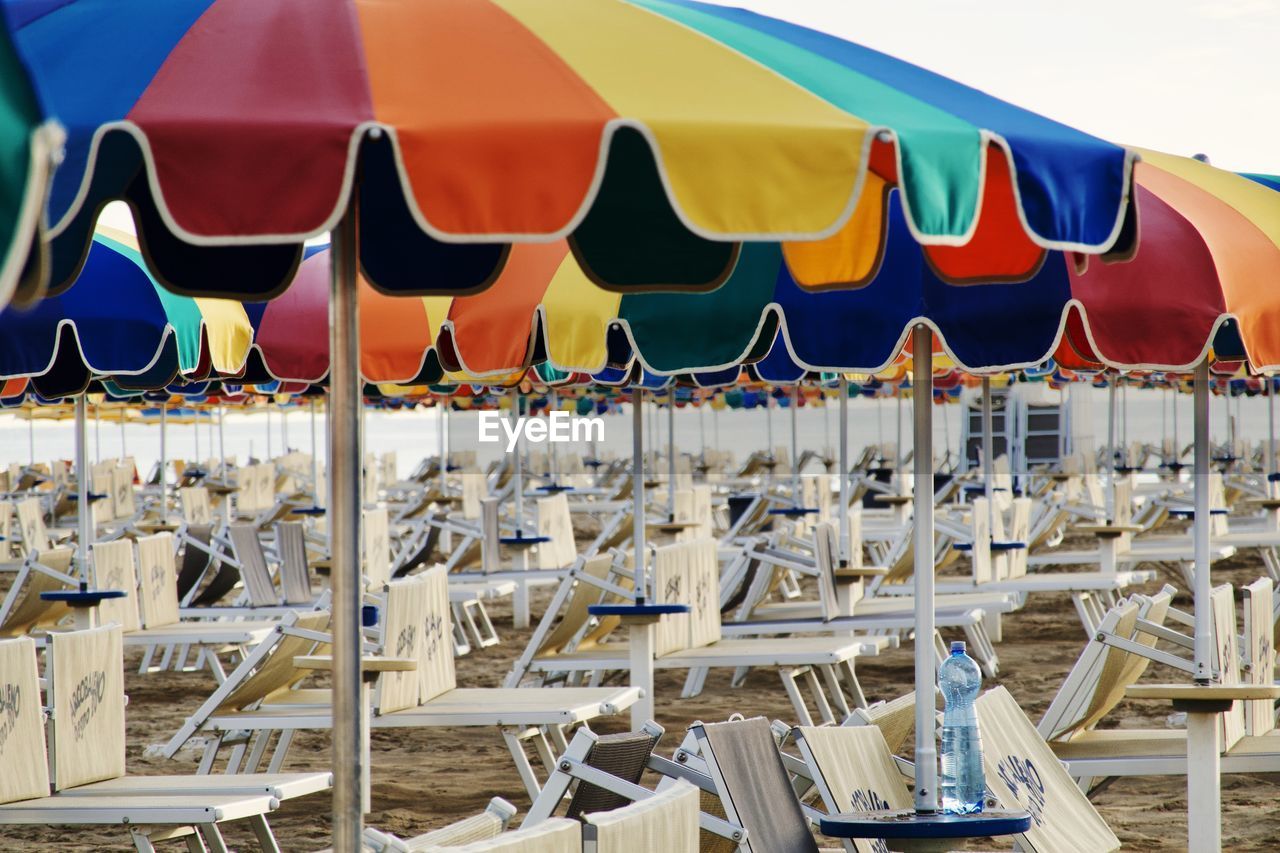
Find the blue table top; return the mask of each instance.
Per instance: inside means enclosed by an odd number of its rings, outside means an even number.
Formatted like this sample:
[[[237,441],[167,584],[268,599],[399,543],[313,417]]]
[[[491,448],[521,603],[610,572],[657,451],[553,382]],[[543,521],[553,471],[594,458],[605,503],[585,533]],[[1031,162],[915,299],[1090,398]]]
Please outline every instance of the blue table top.
[[[544,492],[561,492],[574,491],[576,487],[565,485],[557,484],[549,484],[537,486],[536,490]]]
[[[516,535],[518,536],[500,537],[499,542],[503,545],[533,545],[550,542],[552,538],[544,536],[538,536]]]
[[[783,508],[774,508],[768,510],[768,514],[775,515],[792,517],[818,513],[819,508],[795,507],[785,507]]]
[[[53,590],[42,592],[40,596],[42,600],[66,603],[71,606],[94,606],[104,600],[123,598],[127,594],[121,590]]]
[[[325,514],[327,511],[325,508],[316,506],[311,506],[309,507],[295,507],[290,511],[294,514],[316,516]]]
[[[911,810],[876,811],[841,813],[823,817],[820,821],[820,831],[827,836],[845,838],[968,838],[1011,835],[1030,829],[1032,817],[1029,812],[992,809],[981,813],[968,815],[936,814],[918,814]]]
[[[643,616],[656,616],[686,613],[690,611],[689,605],[681,604],[627,604],[605,604],[589,605],[588,610],[591,615],[600,616],[630,616],[634,617]]]

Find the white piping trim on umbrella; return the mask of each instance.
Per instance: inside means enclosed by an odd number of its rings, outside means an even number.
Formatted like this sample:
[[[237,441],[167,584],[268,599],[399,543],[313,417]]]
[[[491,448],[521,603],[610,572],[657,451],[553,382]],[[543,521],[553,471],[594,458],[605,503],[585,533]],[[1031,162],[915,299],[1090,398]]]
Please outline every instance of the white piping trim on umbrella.
[[[664,192],[672,209],[686,229],[704,239],[725,242],[822,240],[837,233],[850,219],[865,186],[871,145],[880,136],[893,142],[901,176],[901,152],[896,133],[889,127],[870,125],[862,139],[860,159],[845,207],[830,225],[812,232],[715,232],[696,225],[688,217],[674,194],[657,139],[645,124],[633,119],[617,118],[604,123],[594,176],[576,212],[563,226],[547,233],[449,233],[432,224],[419,208],[407,176],[395,128],[373,121],[360,122],[352,131],[339,192],[332,213],[310,231],[233,236],[201,235],[180,226],[163,195],[148,137],[138,125],[127,120],[106,123],[95,129],[80,187],[68,209],[50,231],[53,238],[63,233],[85,203],[95,170],[98,150],[106,134],[117,130],[131,135],[139,146],[157,211],[171,234],[192,245],[207,247],[299,243],[333,230],[347,208],[352,191],[359,147],[366,134],[375,139],[384,133],[389,136],[404,203],[421,230],[440,242],[458,244],[524,242],[550,242],[565,238],[575,230],[593,206],[602,184],[612,138],[622,127],[636,130],[648,142]],[[1020,223],[1029,239],[1044,249],[1098,254],[1111,246],[1121,230],[1130,197],[1131,173],[1137,154],[1126,147],[1122,194],[1111,233],[1105,243],[1094,246],[1065,241],[1048,240],[1030,231],[1017,187],[1017,170],[1007,142],[997,134],[983,130],[983,142],[997,142],[1007,153]],[[981,214],[989,145],[983,144],[979,160],[979,191],[973,222],[964,236],[921,234],[913,219],[905,192],[903,205],[909,230],[921,245],[963,246],[973,237]]]

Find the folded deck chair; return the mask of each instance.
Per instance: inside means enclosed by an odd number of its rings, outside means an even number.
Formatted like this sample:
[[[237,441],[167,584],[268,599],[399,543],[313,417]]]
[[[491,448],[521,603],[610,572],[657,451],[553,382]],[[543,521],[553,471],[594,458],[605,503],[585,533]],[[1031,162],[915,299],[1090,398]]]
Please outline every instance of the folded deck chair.
[[[34,642],[28,638],[0,642],[0,680],[10,686],[6,733],[0,744],[0,825],[125,825],[139,851],[152,850],[152,841],[196,831],[217,849],[225,850],[218,823],[249,819],[265,850],[277,849],[265,816],[277,806],[278,799],[266,793],[219,793],[203,788],[186,793],[178,790],[182,783],[175,780],[163,790],[122,794],[127,788],[117,781],[125,776],[125,755],[123,678],[118,629],[108,628],[56,635],[51,639],[49,680],[52,687],[53,755],[47,754]]]
[[[125,645],[147,649],[140,672],[155,671],[150,663],[156,649],[166,648],[164,661],[157,669],[168,668],[174,648],[180,648],[179,663],[183,662],[189,649],[198,650],[200,662],[206,662],[215,678],[219,681],[225,675],[218,655],[222,653],[242,653],[245,648],[263,640],[275,624],[269,621],[181,621],[178,614],[171,534],[162,533],[132,541],[127,539],[95,544],[92,548],[92,567],[98,588],[123,591],[124,597],[104,600],[97,609],[100,624],[114,623],[123,629]]]
[[[388,583],[382,629],[384,650],[390,655],[417,659],[417,672],[382,674],[375,690],[374,728],[473,726],[499,726],[531,798],[540,787],[523,747],[532,740],[544,761],[549,760],[548,732],[558,739],[560,729],[626,710],[640,697],[637,688],[458,688],[455,679],[446,572],[440,566],[417,576]],[[293,656],[307,653],[280,643],[281,648],[253,651],[188,721],[164,749],[171,755],[199,731],[208,736],[203,766],[212,767],[224,737],[248,733],[254,742],[248,769],[256,767],[274,733],[281,736],[271,756],[272,767],[279,768],[296,729],[329,729],[332,719],[331,695],[327,689],[290,690],[310,674],[293,666]],[[239,767],[243,751],[232,754],[233,767]],[[298,638],[315,637],[315,632],[305,632]]]

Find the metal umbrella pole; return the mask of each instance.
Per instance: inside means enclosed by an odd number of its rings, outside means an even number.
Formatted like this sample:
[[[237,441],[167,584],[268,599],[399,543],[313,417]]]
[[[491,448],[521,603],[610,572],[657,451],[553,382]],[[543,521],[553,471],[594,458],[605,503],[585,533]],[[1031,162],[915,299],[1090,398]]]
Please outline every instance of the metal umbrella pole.
[[[333,662],[332,683],[333,849],[338,853],[356,853],[361,850],[363,814],[368,806],[367,708],[363,707],[361,681],[361,635],[360,528],[362,497],[360,412],[362,387],[359,372],[359,326],[356,267],[356,209],[352,202],[332,233],[330,297],[330,387],[332,427],[329,444],[330,497],[328,504],[331,556]]]
[[[448,432],[449,399],[446,395],[439,402],[440,407],[439,444],[440,472],[440,491],[442,495],[447,494],[448,454],[449,439]]]
[[[994,466],[993,416],[992,407],[990,377],[984,376],[982,380],[982,421],[983,435],[982,442],[984,485],[984,494],[988,504],[989,523],[994,520],[994,505],[993,488]]]
[[[512,416],[513,426],[516,430],[515,467],[513,475],[513,486],[515,502],[515,515],[516,537],[523,537],[524,502],[523,485],[522,430],[519,423],[524,407],[524,396],[518,392],[513,402]]]
[[[549,470],[547,472],[549,482],[552,487],[559,485],[558,478],[559,474],[558,457],[558,442],[548,440],[549,450],[547,457]],[[554,413],[559,411],[560,403],[558,392],[553,390],[550,396],[550,406],[548,412],[548,436],[550,436]]]
[[[766,387],[764,395],[764,400],[766,419],[766,448],[767,458],[771,461],[776,462],[774,454],[774,442],[771,403],[772,395]],[[772,479],[773,469],[770,467],[770,479]]]
[[[100,418],[99,405],[95,403],[93,409],[95,452],[95,462],[100,464],[102,457],[102,449],[100,429]]]
[[[903,429],[903,389],[900,385],[897,390],[896,401],[897,410],[896,433],[896,446],[894,464],[895,475],[898,479],[899,494],[905,489],[905,455]]]
[[[843,568],[849,564],[851,553],[849,507],[848,503],[851,489],[848,453],[848,383],[844,374],[840,374],[838,381],[839,405],[838,450],[840,563]]]
[[[29,455],[29,463],[33,468],[35,464],[35,444],[34,421],[34,417],[28,417],[28,433]]]
[[[200,450],[199,421],[199,410],[192,405],[190,409],[193,418],[194,462],[198,467],[201,455]]]
[[[674,437],[675,413],[675,388],[673,383],[668,394],[668,490],[669,520],[675,522],[676,462],[676,454]]]
[[[1275,462],[1275,421],[1273,377],[1264,375],[1265,390],[1268,418],[1268,437],[1265,449],[1266,485],[1266,492],[1269,497],[1274,493],[1273,478],[1276,473]]]
[[[1116,388],[1119,378],[1117,374],[1112,379],[1108,391],[1108,419],[1106,457],[1107,491],[1105,497],[1107,522],[1110,523],[1115,517],[1115,476],[1116,472],[1115,459],[1116,403]]]
[[[121,461],[128,457],[126,434],[126,409],[122,406],[119,411],[120,418]]]
[[[225,445],[225,436],[224,425],[225,411],[224,406],[220,403],[217,408],[218,426],[217,424],[218,436],[218,450],[219,472],[224,480],[227,476],[227,457]]]
[[[87,424],[86,395],[82,393],[76,397],[75,408],[75,462],[77,478],[77,547],[75,557],[82,590],[87,588],[90,583],[89,553],[93,536],[92,515],[89,499],[90,477],[87,448]]]
[[[288,410],[287,405],[282,405],[280,415],[281,450],[283,455],[290,453],[290,447],[288,431]]]
[[[1208,684],[1212,674],[1213,635],[1210,602],[1211,591],[1209,545],[1209,476],[1210,466],[1208,365],[1207,359],[1196,367],[1194,378],[1194,480],[1193,488],[1195,513],[1193,527],[1195,565],[1194,576],[1194,609],[1195,625],[1194,642],[1195,680]]]
[[[270,399],[266,405],[266,461],[273,459],[273,441],[271,423],[272,402]]]
[[[932,375],[931,366],[932,334],[928,326],[920,324],[913,328],[913,399],[915,482],[913,493],[914,537],[914,580],[915,614],[914,665],[915,695],[921,699],[915,705],[915,752],[916,784],[914,796],[916,812],[920,814],[936,813],[938,806],[938,772],[936,738],[935,705],[931,698],[935,695],[934,606],[934,531],[932,473]]]
[[[637,387],[632,390],[633,424],[633,528],[634,534],[633,584],[636,605],[642,607],[649,601],[645,543],[646,526],[645,504],[642,400],[643,390]],[[641,688],[641,696],[631,709],[631,722],[633,730],[637,730],[654,717],[654,667],[653,624],[647,620],[635,619],[630,621],[628,636],[632,686]]]
[[[162,525],[167,522],[169,509],[167,468],[168,464],[167,455],[167,402],[160,402],[160,445],[159,474],[161,521]]]
[[[801,495],[797,427],[797,413],[799,398],[799,386],[797,382],[791,389],[790,418],[791,440],[792,494],[792,501],[798,508],[801,504]]]
[[[314,507],[320,507],[320,489],[317,434],[316,400],[313,396],[310,401],[310,433],[313,503]]]
[[[704,477],[707,463],[707,448],[705,424],[705,414],[704,407],[707,403],[707,399],[704,397],[696,408],[698,419],[701,450],[700,457],[700,461],[704,471]]]

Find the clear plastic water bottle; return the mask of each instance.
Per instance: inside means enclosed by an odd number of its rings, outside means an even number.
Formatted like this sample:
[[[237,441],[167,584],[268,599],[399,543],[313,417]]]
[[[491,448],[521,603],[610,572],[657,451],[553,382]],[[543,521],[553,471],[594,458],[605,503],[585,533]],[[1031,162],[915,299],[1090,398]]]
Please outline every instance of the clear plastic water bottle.
[[[952,642],[950,655],[940,669],[939,680],[945,703],[941,757],[941,791],[943,811],[952,814],[981,813],[984,804],[985,788],[982,749],[977,717],[974,705],[981,687],[981,673],[975,661],[967,655],[965,642]]]

